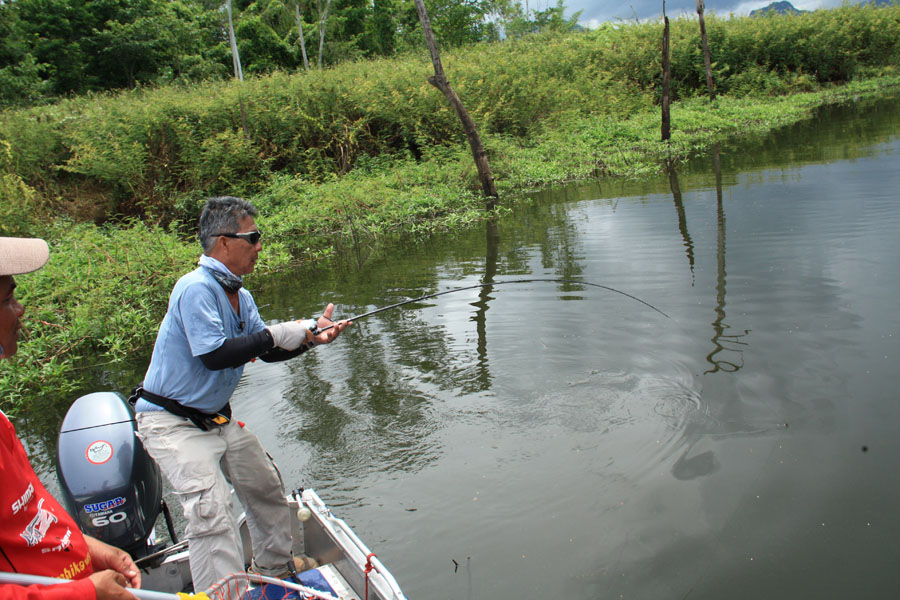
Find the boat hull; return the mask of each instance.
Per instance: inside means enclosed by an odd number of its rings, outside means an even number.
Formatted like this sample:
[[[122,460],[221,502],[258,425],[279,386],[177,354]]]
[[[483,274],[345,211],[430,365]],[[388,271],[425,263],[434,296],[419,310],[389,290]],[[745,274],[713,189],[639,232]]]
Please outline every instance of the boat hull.
[[[312,489],[296,492],[288,497],[292,516],[291,523],[295,554],[302,554],[314,558],[321,566],[317,569],[330,586],[335,598],[369,598],[373,600],[407,600],[390,572],[342,519],[337,518]],[[172,593],[193,591],[189,563],[189,547],[183,542],[169,552],[163,552],[139,561],[142,571],[143,589]],[[239,519],[245,564],[249,565],[252,554],[252,546],[244,515]]]

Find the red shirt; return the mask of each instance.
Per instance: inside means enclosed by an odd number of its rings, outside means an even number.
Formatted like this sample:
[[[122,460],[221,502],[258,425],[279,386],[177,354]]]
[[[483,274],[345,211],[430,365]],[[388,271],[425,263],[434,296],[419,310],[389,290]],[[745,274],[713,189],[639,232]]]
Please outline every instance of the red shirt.
[[[78,580],[71,584],[25,587],[12,584],[0,584],[0,600],[16,599],[41,600],[96,600],[96,590],[87,577],[94,572],[86,541],[75,521],[50,494],[42,484],[31,466],[26,453],[12,425],[4,414],[0,411],[0,571]]]

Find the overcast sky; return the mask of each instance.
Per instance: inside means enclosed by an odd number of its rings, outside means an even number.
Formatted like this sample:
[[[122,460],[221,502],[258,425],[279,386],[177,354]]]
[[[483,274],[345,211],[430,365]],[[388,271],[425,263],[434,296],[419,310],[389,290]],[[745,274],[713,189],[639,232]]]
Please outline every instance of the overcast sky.
[[[580,24],[589,27],[593,27],[604,21],[609,21],[660,18],[662,13],[662,0],[633,0],[625,2],[617,2],[594,0],[564,0],[568,16],[579,10],[583,11],[580,17]],[[707,0],[705,4],[706,15],[711,12],[723,17],[733,14],[737,16],[745,16],[751,11],[768,5],[775,0],[752,1],[728,0]],[[666,2],[666,12],[670,19],[686,15],[696,16],[696,0],[671,0]],[[799,10],[810,10],[840,6],[843,0],[789,0]],[[529,9],[542,9],[556,4],[556,0],[528,0]]]

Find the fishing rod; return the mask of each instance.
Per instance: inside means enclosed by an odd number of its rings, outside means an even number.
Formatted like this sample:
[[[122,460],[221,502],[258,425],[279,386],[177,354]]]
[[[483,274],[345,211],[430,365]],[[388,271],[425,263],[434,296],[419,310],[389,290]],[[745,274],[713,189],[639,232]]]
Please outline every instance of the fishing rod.
[[[5,584],[14,584],[22,586],[41,585],[64,585],[72,582],[71,580],[17,573],[3,572],[0,575],[0,583]],[[126,590],[140,600],[181,600],[177,594],[140,589],[128,588]]]
[[[228,591],[249,583],[277,586],[283,589],[284,594],[291,592],[301,592],[303,598],[309,598],[317,600],[340,600],[335,596],[329,593],[300,584],[291,579],[283,580],[271,577],[245,573],[233,573],[222,578],[215,582],[204,592],[191,594],[162,592],[137,588],[126,588],[127,592],[134,596],[139,600],[196,600],[214,598],[229,598]],[[13,584],[22,586],[41,585],[62,585],[72,583],[71,580],[43,576],[6,572],[0,572],[0,584]],[[268,598],[264,592],[261,597]]]
[[[483,283],[436,292],[375,309],[348,319],[340,319],[340,321],[355,321],[361,319],[402,306],[424,300],[438,297],[446,294],[498,285],[539,282],[548,282],[584,285],[598,288],[617,293],[636,301],[670,319],[670,316],[655,306],[629,293],[604,285],[580,280],[553,278],[527,278]],[[334,325],[330,325],[313,331],[317,334],[331,329]]]

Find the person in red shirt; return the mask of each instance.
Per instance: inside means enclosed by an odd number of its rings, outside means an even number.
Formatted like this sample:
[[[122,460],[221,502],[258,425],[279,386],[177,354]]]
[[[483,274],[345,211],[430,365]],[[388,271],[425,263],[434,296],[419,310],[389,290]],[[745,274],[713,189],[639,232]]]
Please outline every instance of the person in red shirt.
[[[0,542],[0,571],[74,580],[69,584],[26,587],[14,584],[0,584],[0,600],[136,600],[126,587],[139,588],[141,579],[139,571],[128,553],[81,533],[76,522],[49,493],[39,480],[9,419],[0,410]],[[37,270],[47,262],[49,251],[46,242],[40,239],[0,238],[0,359],[7,359],[17,352],[21,318],[25,311],[14,295],[16,284],[13,276]]]

